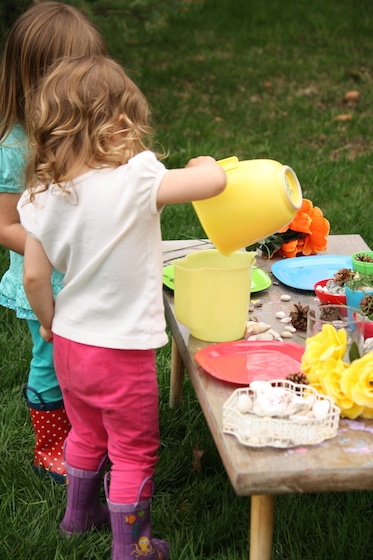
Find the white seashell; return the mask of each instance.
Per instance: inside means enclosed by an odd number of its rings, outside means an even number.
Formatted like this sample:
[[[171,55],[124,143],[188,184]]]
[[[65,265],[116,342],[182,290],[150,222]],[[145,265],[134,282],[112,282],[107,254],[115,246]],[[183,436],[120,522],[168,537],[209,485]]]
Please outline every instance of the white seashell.
[[[312,396],[304,398],[300,396],[296,395],[293,395],[293,399],[292,403],[294,408],[294,413],[297,414],[304,414],[309,411],[312,408],[315,398]]]
[[[281,319],[281,323],[283,323],[287,324],[291,322],[291,317],[285,317]]]
[[[283,294],[282,296],[281,294],[280,300],[286,302],[290,301],[291,300],[291,296],[287,294]]]
[[[284,330],[288,331],[292,333],[295,333],[296,332],[296,328],[295,327],[291,325],[287,325]]]
[[[263,322],[249,321],[248,321],[246,325],[245,338],[248,338],[249,336],[265,332],[271,328],[271,325],[269,325]]]
[[[271,333],[273,336],[274,340],[280,340],[280,341],[282,340],[280,334],[276,331],[274,329],[270,329],[267,333]]]
[[[286,317],[286,313],[282,311],[278,311],[277,313],[276,311],[276,318],[281,319],[285,318]]]
[[[289,339],[293,337],[292,331],[291,333],[289,330],[285,330],[280,333],[280,334],[282,338]]]
[[[273,341],[275,338],[274,334],[269,330],[269,331],[261,333],[257,335],[256,336],[256,340],[266,340]]]
[[[270,392],[273,388],[271,384],[270,383],[266,381],[255,380],[250,383],[250,389],[258,393],[266,393]]]
[[[325,418],[329,412],[330,410],[330,403],[326,399],[322,399],[322,400],[315,401],[315,402],[312,407],[313,415],[314,413],[315,418],[320,419],[320,420]]]
[[[293,413],[294,409],[291,403],[293,396],[291,392],[281,388],[275,387],[271,387],[270,390],[258,393],[254,402],[253,412],[259,416],[269,416],[286,417]]]
[[[251,412],[253,407],[253,403],[252,400],[247,394],[243,393],[244,394],[240,394],[237,400],[237,410],[243,414]]]
[[[370,338],[365,339],[363,346],[363,354],[365,354],[373,351],[373,338],[370,337]]]

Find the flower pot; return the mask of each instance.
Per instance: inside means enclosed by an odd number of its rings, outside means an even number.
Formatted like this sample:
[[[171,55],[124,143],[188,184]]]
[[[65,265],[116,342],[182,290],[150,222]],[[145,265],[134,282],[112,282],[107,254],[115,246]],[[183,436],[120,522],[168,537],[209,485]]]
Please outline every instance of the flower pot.
[[[373,295],[373,288],[366,288],[359,290],[353,290],[346,286],[345,288],[347,305],[355,308],[360,309],[360,303],[363,298],[367,295]],[[373,322],[366,319],[364,323],[364,338],[368,338],[373,337]]]

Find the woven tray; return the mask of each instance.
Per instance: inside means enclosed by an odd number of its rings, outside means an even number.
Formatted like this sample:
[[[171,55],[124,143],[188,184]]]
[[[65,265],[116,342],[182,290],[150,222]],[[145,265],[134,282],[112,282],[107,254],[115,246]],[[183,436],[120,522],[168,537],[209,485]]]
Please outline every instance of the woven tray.
[[[254,404],[257,395],[256,391],[248,387],[235,390],[223,406],[223,433],[234,434],[243,445],[254,447],[263,447],[267,446],[281,448],[293,447],[301,445],[312,445],[334,437],[337,433],[340,414],[340,410],[329,397],[319,393],[309,385],[299,384],[284,380],[271,381],[272,386],[283,388],[305,398],[311,395],[316,401],[325,400],[329,402],[329,411],[325,417],[321,419],[313,418],[297,415],[290,418],[283,418],[264,416],[259,416],[253,413],[243,413],[238,410],[238,400],[241,395],[248,395]]]

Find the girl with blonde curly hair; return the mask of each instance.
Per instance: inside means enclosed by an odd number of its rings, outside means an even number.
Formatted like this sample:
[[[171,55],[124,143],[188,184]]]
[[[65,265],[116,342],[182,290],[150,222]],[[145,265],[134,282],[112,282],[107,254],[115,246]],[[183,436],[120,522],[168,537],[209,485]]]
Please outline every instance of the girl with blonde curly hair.
[[[66,442],[66,460],[69,480],[74,480],[74,472],[85,473],[86,477],[97,471],[106,453],[111,461],[110,484],[107,494],[113,537],[112,560],[161,560],[169,558],[168,542],[151,538],[150,507],[159,444],[158,403],[155,350],[167,343],[162,293],[162,261],[160,215],[164,205],[208,198],[223,192],[226,182],[225,173],[212,157],[202,156],[190,160],[185,168],[168,170],[151,149],[151,134],[148,105],[142,93],[117,63],[106,57],[93,56],[75,60],[64,60],[51,70],[43,81],[33,102],[29,130],[33,148],[28,169],[28,189],[18,205],[22,223],[27,231],[24,283],[28,298],[40,322],[42,335],[47,342],[53,340],[55,367],[72,427]],[[52,266],[64,274],[64,285],[54,301],[50,278]],[[68,503],[62,528],[76,506],[75,485],[68,486]]]

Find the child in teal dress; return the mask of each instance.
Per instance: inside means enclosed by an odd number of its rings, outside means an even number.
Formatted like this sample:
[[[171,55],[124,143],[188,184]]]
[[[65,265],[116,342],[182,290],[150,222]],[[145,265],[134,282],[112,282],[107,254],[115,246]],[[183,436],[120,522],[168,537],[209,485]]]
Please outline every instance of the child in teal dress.
[[[20,195],[24,188],[24,168],[28,153],[28,140],[24,127],[31,94],[45,71],[54,61],[65,56],[76,56],[87,54],[106,54],[107,50],[102,37],[92,23],[77,8],[58,2],[41,2],[33,5],[15,21],[8,33],[0,64],[0,243],[10,251],[10,265],[0,282],[0,305],[15,310],[17,317],[26,320],[31,334],[33,347],[28,380],[24,387],[24,392],[35,434],[34,467],[37,471],[46,471],[59,481],[65,481],[66,471],[63,459],[63,444],[71,426],[64,408],[61,391],[54,370],[52,353],[53,345],[44,341],[39,333],[40,325],[31,309],[23,289],[23,257],[26,234],[19,222],[19,216],[16,208]],[[52,281],[55,295],[62,288],[63,274],[53,270]]]

